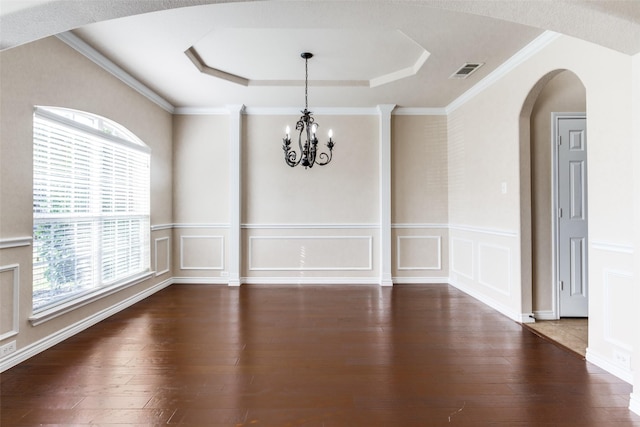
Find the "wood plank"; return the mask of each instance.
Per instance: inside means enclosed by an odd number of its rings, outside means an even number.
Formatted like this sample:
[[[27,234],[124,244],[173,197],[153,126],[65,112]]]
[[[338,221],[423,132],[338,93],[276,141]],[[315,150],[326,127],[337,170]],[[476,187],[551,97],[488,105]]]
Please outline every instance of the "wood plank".
[[[76,425],[107,425],[308,426],[395,426],[458,425],[640,426],[640,417],[627,410],[631,386],[535,334],[448,285],[400,285],[389,289],[375,286],[244,286],[237,288],[209,285],[174,285],[1,374],[0,425],[23,426],[43,424]]]

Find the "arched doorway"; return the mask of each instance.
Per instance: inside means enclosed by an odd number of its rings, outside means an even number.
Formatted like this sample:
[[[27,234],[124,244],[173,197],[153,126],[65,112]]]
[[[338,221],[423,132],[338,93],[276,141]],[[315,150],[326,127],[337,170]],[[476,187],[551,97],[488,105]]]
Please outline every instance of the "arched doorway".
[[[536,330],[566,346],[573,347],[585,347],[578,352],[584,355],[588,330],[587,322],[583,320],[563,319],[559,309],[560,287],[558,261],[559,250],[556,236],[559,211],[554,199],[558,187],[554,177],[555,147],[553,138],[554,116],[557,123],[558,113],[584,113],[586,109],[586,94],[584,86],[574,73],[564,70],[555,70],[542,77],[529,93],[521,111],[520,122],[521,246],[523,308],[530,308],[536,321]]]

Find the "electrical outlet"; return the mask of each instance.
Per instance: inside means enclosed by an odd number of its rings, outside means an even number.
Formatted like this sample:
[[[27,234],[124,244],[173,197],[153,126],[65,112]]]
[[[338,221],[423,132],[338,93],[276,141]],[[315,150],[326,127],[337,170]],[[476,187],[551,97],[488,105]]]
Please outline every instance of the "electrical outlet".
[[[625,368],[623,369],[631,370],[631,358],[630,354],[616,350],[614,352],[614,359],[615,363],[621,367]]]
[[[4,345],[0,346],[0,358],[2,358],[16,351],[16,341],[14,340]]]

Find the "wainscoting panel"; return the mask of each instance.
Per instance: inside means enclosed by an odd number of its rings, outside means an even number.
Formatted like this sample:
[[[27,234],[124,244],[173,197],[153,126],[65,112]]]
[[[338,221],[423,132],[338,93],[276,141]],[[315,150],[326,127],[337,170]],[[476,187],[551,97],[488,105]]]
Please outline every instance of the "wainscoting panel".
[[[180,237],[180,269],[185,270],[224,270],[224,236],[184,235]]]
[[[171,272],[171,241],[170,237],[161,237],[154,240],[155,249],[154,247],[154,267],[156,272],[155,275],[157,276]]]
[[[519,247],[518,234],[514,231],[464,226],[450,226],[451,239],[450,248],[451,265],[450,284],[518,322],[525,322],[532,318],[529,310],[524,310],[521,296],[520,281]]]
[[[511,295],[511,252],[509,248],[501,246],[485,244],[478,244],[478,251],[479,260],[478,277],[479,283],[483,285],[507,296]]]
[[[249,271],[369,271],[373,269],[373,253],[372,236],[249,236]]]
[[[452,273],[465,277],[472,280],[474,279],[474,245],[472,240],[455,237],[451,239],[451,250],[452,254],[451,265]]]
[[[10,265],[0,266],[0,301],[3,302],[0,314],[0,341],[17,335],[19,331],[19,296],[20,276],[19,272],[20,268],[18,264],[12,264]],[[12,304],[7,304],[6,301],[12,301]]]
[[[605,325],[604,336],[605,341],[629,352],[633,351],[633,344],[627,339],[635,328],[631,325],[637,324],[637,319],[632,315],[634,312],[634,301],[630,296],[634,295],[634,291],[633,274],[625,271],[605,270],[603,279],[604,291],[604,321]]]
[[[397,246],[397,270],[442,270],[442,240],[440,236],[397,236],[396,244]]]

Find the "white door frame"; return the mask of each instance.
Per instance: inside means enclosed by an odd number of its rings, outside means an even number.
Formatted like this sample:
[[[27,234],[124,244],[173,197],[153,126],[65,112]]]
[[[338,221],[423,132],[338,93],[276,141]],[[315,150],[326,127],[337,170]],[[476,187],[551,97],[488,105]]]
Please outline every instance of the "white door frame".
[[[552,122],[551,131],[552,155],[552,218],[552,273],[553,277],[552,290],[552,304],[553,316],[556,320],[560,318],[560,293],[558,273],[559,265],[559,255],[558,251],[559,243],[558,180],[558,154],[559,146],[558,141],[559,137],[558,128],[558,123],[560,119],[575,118],[582,118],[586,119],[586,113],[582,112],[569,113],[565,112],[551,112],[551,118]],[[588,185],[587,187],[587,195],[588,193]]]

